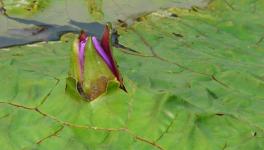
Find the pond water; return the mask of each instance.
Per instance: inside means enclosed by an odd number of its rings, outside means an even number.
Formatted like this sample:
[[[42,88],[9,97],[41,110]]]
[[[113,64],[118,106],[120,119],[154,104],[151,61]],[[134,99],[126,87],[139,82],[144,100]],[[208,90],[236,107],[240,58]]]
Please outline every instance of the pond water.
[[[42,41],[58,40],[62,34],[69,32],[79,32],[80,30],[84,30],[90,34],[100,37],[103,30],[103,24],[107,22],[111,22],[114,24],[119,20],[123,20],[127,23],[131,23],[137,17],[156,10],[171,7],[182,7],[184,8],[193,6],[202,7],[206,6],[208,0],[137,0],[133,1],[123,0],[115,0],[103,1],[99,0],[95,1],[90,0],[86,1],[79,0],[75,1],[66,0],[56,1],[50,1],[45,8],[35,12],[25,12],[23,7],[18,13],[11,11],[15,8],[18,7],[19,1],[11,1],[0,1],[1,3],[0,7],[2,15],[0,15],[0,48],[2,48],[16,45],[20,45]],[[5,15],[5,10],[6,10],[7,15]],[[94,7],[87,7],[91,5]]]

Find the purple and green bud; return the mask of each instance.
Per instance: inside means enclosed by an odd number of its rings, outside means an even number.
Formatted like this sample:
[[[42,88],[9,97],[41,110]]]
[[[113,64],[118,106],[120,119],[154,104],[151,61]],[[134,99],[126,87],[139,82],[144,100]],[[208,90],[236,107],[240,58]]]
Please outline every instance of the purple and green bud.
[[[119,87],[125,91],[126,91],[123,82],[122,78],[112,54],[111,35],[109,27],[105,25],[105,29],[101,40],[100,41],[94,36],[88,36],[85,32],[81,32],[78,38],[76,38],[73,44],[73,49],[71,59],[71,66],[70,75],[76,82],[76,88],[80,95],[84,98],[88,100],[93,100],[101,95],[106,92],[109,81],[115,81],[119,83]]]

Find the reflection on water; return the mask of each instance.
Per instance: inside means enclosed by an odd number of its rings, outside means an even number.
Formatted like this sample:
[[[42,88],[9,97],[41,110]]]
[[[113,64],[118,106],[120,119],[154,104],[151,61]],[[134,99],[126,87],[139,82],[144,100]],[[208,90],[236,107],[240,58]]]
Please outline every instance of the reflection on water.
[[[193,6],[202,7],[206,6],[210,0],[136,0],[131,1],[129,0],[118,0],[96,1],[99,3],[91,3],[94,1],[88,1],[88,3],[83,3],[83,1],[74,1],[66,0],[56,1],[54,0],[50,5],[39,13],[34,14],[33,16],[29,16],[31,19],[26,16],[20,16],[23,18],[8,17],[5,12],[4,4],[0,2],[0,48],[42,41],[55,40],[59,40],[59,38],[63,33],[70,32],[79,32],[81,29],[100,38],[103,30],[103,25],[99,23],[94,22],[94,20],[98,20],[102,23],[109,22],[118,22],[118,20],[124,20],[128,22],[142,14],[160,9],[172,7],[178,7],[185,8]]]
[[[15,45],[22,45],[24,44],[37,42],[44,41],[52,41],[59,40],[61,35],[65,33],[70,32],[78,33],[81,29],[87,32],[88,34],[93,35],[100,39],[104,28],[104,25],[96,22],[90,23],[79,22],[77,21],[71,20],[69,21],[69,25],[63,25],[49,24],[42,22],[34,20],[27,19],[23,19],[14,17],[7,16],[8,19],[24,24],[29,25],[29,28],[17,29],[8,29],[8,34],[12,36],[10,37],[6,37],[0,36],[0,48],[7,47]]]

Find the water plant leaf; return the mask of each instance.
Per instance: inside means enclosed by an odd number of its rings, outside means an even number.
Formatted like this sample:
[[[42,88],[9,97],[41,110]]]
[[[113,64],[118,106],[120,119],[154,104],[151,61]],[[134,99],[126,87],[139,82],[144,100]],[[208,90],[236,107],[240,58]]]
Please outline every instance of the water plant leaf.
[[[89,103],[69,94],[65,90],[73,35],[69,34],[64,36],[61,41],[40,43],[0,49],[0,142],[1,148],[6,150],[29,149],[121,149],[162,149],[166,150],[183,149],[189,150],[220,149],[264,149],[264,121],[263,113],[264,99],[263,38],[263,15],[264,2],[253,0],[214,0],[205,9],[195,8],[190,9],[174,8],[154,12],[140,17],[138,21],[127,27],[121,26],[117,28],[120,34],[119,43],[134,50],[115,48],[113,52],[125,81],[128,93],[110,88],[106,94]]]

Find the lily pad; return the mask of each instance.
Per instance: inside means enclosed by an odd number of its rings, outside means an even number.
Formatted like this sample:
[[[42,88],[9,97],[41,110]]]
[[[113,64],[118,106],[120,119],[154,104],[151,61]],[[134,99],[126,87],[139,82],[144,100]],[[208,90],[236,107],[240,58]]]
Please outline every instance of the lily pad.
[[[125,26],[121,25],[116,28],[119,33],[119,43],[131,49],[114,48],[114,54],[125,81],[128,93],[114,88],[90,103],[65,93],[66,80],[69,69],[69,57],[74,35],[70,34],[65,35],[60,41],[39,43],[2,49],[0,51],[0,144],[4,150],[29,149],[147,149],[166,149],[170,150],[179,149],[201,150],[208,149],[264,149],[264,108],[264,84],[263,35],[262,31],[264,2],[253,0],[214,0],[205,8],[173,8],[157,11],[138,17],[133,24]]]

